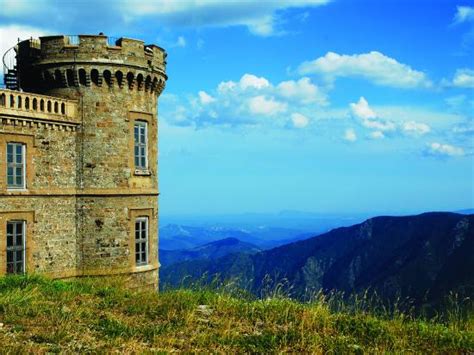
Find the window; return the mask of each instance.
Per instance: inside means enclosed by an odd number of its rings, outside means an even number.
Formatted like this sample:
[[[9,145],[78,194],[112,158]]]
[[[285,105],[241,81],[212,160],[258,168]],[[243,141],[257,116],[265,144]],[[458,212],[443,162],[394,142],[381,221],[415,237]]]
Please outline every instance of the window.
[[[147,123],[142,121],[136,121],[134,127],[134,153],[135,169],[146,170],[148,166],[147,149]]]
[[[7,224],[7,241],[6,245],[7,257],[6,261],[7,265],[7,274],[21,274],[25,272],[25,221],[8,221]]]
[[[136,265],[144,265],[148,264],[148,217],[140,217],[135,220],[135,257]]]
[[[7,143],[7,187],[10,189],[25,189],[25,173],[26,163],[25,154],[26,148],[25,144],[19,143]]]

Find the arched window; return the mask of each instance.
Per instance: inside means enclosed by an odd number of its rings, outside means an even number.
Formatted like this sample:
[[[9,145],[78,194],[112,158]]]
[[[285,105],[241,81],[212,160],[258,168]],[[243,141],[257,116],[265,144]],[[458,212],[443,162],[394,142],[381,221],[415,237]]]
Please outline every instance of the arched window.
[[[62,85],[62,78],[61,71],[58,69],[56,69],[54,75],[55,82],[56,86],[61,87]]]
[[[45,110],[44,101],[42,98],[40,101],[40,111],[44,111]]]
[[[33,100],[33,104],[32,106],[33,110],[37,111],[36,110],[38,109],[37,104],[37,100],[35,97]]]
[[[134,74],[130,72],[127,75],[127,80],[129,88],[130,89],[134,88],[133,87],[134,79]]]
[[[145,83],[145,91],[149,91],[151,87],[152,81],[151,77],[149,74],[146,78]]]
[[[79,81],[80,85],[85,86],[87,85],[87,80],[86,73],[85,69],[79,69]]]
[[[62,114],[66,114],[65,105],[64,103],[61,103],[61,112]]]
[[[115,74],[116,79],[119,86],[121,89],[123,86],[123,73],[121,71],[117,71]]]
[[[16,97],[18,98],[17,103],[17,108],[20,108],[18,109],[22,108],[22,97],[20,96]]]
[[[11,94],[10,97],[10,107],[14,107],[15,106],[15,102],[14,95]]]
[[[91,79],[92,83],[98,86],[99,86],[99,73],[97,69],[92,69],[91,72]]]
[[[52,112],[52,105],[51,101],[48,100],[47,103],[47,110],[48,112]]]
[[[152,87],[152,91],[153,91],[157,90],[158,80],[156,77],[153,79]]]
[[[6,104],[6,95],[4,94],[0,94],[0,106],[5,106]]]
[[[138,90],[141,90],[143,86],[143,76],[142,74],[138,74],[137,77],[137,84]]]
[[[75,85],[74,82],[74,73],[72,69],[67,69],[66,73],[67,81],[68,86],[70,87]]]
[[[112,85],[112,79],[111,72],[108,70],[104,70],[103,74],[104,80],[109,87]]]
[[[59,105],[58,102],[55,102],[54,105],[54,113],[58,113],[59,109]]]
[[[53,78],[50,72],[46,71],[44,73],[44,78],[46,83],[49,84],[53,83]]]
[[[25,100],[25,109],[29,109],[30,107],[30,101],[29,97],[26,97]]]

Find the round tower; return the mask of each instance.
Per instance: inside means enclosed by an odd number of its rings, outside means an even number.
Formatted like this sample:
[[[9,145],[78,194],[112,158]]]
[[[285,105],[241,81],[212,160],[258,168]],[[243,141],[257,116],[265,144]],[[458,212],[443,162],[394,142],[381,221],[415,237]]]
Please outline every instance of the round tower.
[[[125,275],[131,284],[141,285],[148,284],[157,287],[158,281],[158,132],[157,100],[165,85],[166,51],[155,45],[144,45],[143,41],[124,38],[115,39],[101,35],[60,36],[41,37],[39,41],[28,40],[18,43],[17,62],[19,86],[25,91],[78,100],[78,111],[81,121],[81,128],[77,137],[77,236],[78,240],[77,265],[78,275]],[[40,110],[51,112],[62,109],[41,104]]]

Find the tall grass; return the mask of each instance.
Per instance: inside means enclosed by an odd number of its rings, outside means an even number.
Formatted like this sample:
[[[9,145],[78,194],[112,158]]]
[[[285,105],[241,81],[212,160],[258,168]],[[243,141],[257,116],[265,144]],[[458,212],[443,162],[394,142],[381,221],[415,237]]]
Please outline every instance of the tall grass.
[[[0,338],[0,352],[119,352],[167,351],[268,352],[358,353],[369,352],[474,352],[474,319],[454,298],[455,306],[448,317],[423,318],[405,314],[399,309],[381,309],[375,296],[369,293],[349,298],[336,293],[328,294],[316,293],[306,302],[297,302],[287,297],[288,285],[268,289],[263,298],[257,298],[248,291],[237,288],[235,284],[216,281],[205,286],[194,284],[187,287],[157,293],[149,291],[133,291],[126,289],[120,280],[103,280],[84,279],[66,282],[54,281],[39,277],[15,277],[0,278]]]

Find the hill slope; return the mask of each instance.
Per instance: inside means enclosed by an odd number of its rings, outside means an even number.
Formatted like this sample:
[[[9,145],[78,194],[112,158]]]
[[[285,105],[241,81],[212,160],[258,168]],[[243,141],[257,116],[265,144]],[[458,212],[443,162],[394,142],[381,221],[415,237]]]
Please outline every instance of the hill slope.
[[[106,278],[98,280],[53,281],[40,278],[9,277],[0,279],[0,353],[142,353],[157,352],[278,353],[402,353],[469,353],[474,351],[474,318],[470,312],[465,314],[467,320],[457,318],[429,321],[398,313],[390,314],[364,308],[356,311],[341,307],[341,302],[334,302],[339,308],[334,310],[329,299],[320,298],[311,303],[304,304],[282,298],[255,300],[242,294],[234,295],[221,289],[178,290],[158,293],[150,291],[138,292],[127,290]]]
[[[241,253],[252,254],[261,251],[261,249],[250,243],[243,242],[235,238],[228,238],[208,243],[194,248],[182,250],[166,250],[160,249],[160,262],[163,268],[164,267],[180,262],[184,261],[200,259],[215,259],[234,253]]]
[[[187,275],[197,280],[207,273],[209,279],[216,275],[226,279],[237,278],[242,286],[258,294],[285,279],[292,287],[291,294],[299,298],[318,290],[339,290],[347,293],[361,292],[369,288],[376,291],[383,297],[389,299],[410,297],[420,304],[438,302],[452,290],[467,296],[474,295],[474,223],[474,215],[463,215],[451,213],[427,213],[422,215],[402,217],[377,217],[350,227],[339,228],[320,236],[297,242],[252,255],[231,255],[211,262],[200,260],[180,263],[161,270],[161,282],[165,284],[178,285]],[[274,283],[269,282],[270,277]]]

